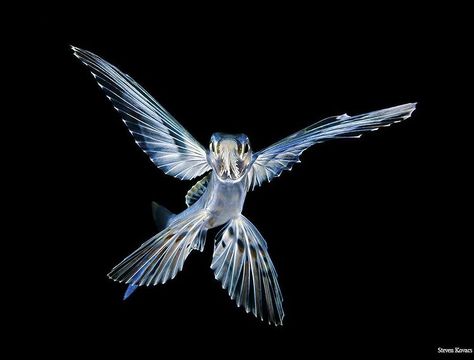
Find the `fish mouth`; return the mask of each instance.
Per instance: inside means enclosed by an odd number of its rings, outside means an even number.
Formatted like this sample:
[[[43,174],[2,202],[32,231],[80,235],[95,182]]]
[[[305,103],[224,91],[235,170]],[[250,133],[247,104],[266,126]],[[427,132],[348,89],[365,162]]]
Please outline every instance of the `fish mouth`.
[[[243,164],[241,160],[236,156],[232,154],[224,154],[218,158],[216,162],[216,172],[219,177],[224,180],[237,180],[241,178],[243,174]]]
[[[241,178],[241,173],[230,173],[226,171],[222,170],[221,169],[218,173],[219,178],[220,178],[223,180],[237,180]]]

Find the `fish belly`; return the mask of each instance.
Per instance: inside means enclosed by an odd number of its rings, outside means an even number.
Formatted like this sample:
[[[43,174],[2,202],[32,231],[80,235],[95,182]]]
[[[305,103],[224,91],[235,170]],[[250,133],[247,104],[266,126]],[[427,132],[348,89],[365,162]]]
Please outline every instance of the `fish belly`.
[[[209,228],[217,227],[226,223],[231,219],[236,217],[241,214],[246,193],[241,183],[222,183],[218,182],[213,190],[214,190],[209,198],[206,208],[211,214],[208,223]]]

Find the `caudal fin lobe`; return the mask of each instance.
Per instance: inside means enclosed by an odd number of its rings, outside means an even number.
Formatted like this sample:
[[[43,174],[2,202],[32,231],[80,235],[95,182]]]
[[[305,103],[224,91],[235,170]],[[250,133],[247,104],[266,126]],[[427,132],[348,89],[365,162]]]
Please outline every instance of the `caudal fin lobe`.
[[[170,222],[175,216],[175,214],[170,211],[163,206],[162,206],[155,202],[152,202],[152,212],[154,221],[157,228],[159,232],[166,228]]]

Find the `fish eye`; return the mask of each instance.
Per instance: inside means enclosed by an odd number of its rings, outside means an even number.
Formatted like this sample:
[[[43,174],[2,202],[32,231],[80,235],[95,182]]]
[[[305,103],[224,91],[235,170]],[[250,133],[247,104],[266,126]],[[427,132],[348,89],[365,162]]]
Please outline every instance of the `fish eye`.
[[[212,140],[209,145],[209,147],[210,151],[218,155],[220,152],[220,142],[215,142],[217,141]]]
[[[239,141],[238,146],[238,153],[242,156],[248,153],[249,149],[249,147],[247,143],[240,143]]]

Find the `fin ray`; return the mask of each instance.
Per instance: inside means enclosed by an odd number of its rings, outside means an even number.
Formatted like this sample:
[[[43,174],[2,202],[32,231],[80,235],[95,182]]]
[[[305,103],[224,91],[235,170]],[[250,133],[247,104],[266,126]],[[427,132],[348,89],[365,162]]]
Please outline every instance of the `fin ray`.
[[[189,207],[199,200],[202,195],[203,195],[207,188],[207,186],[211,177],[211,173],[209,173],[209,174],[200,180],[193,186],[191,188],[187,193],[185,199],[186,205]]]
[[[156,285],[161,282],[164,283],[175,276],[183,268],[184,262],[189,254],[194,248],[196,241],[205,242],[197,237],[206,237],[205,225],[205,221],[208,215],[207,211],[198,211],[174,223],[148,240],[116,266],[111,271],[108,275],[113,280],[137,286],[145,285]]]
[[[282,295],[278,282],[278,276],[268,253],[266,242],[252,223],[242,215],[230,221],[217,235],[215,245],[213,259],[211,266],[215,273],[215,278],[221,281],[222,287],[228,291],[230,297],[236,301],[238,307],[243,306],[246,312],[252,312],[256,317],[267,318],[269,323],[281,326],[284,316]]]

